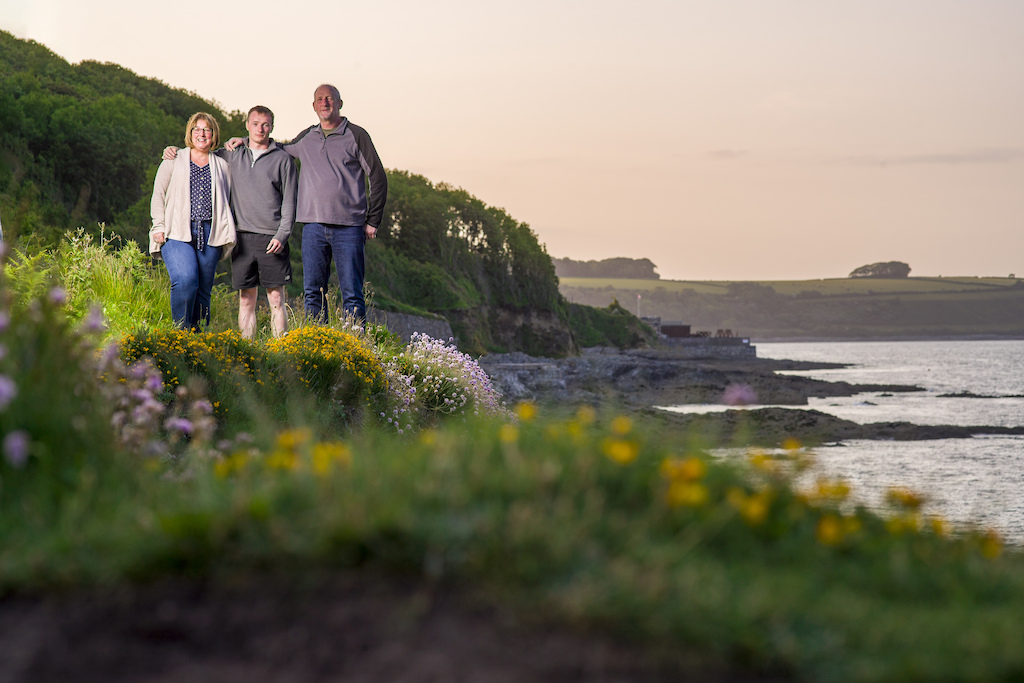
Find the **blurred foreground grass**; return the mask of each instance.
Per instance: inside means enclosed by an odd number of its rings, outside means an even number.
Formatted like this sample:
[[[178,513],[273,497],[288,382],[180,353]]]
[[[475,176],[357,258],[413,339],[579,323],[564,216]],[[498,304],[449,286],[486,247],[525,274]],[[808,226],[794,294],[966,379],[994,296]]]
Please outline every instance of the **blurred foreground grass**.
[[[1024,607],[1024,565],[1018,552],[1004,552],[992,534],[950,535],[939,521],[918,519],[913,494],[894,495],[895,511],[889,519],[846,506],[842,483],[822,482],[815,491],[793,492],[786,472],[800,465],[802,450],[780,460],[755,456],[750,464],[730,464],[686,453],[621,417],[604,421],[585,409],[569,419],[527,418],[516,424],[477,421],[443,426],[405,437],[368,428],[344,440],[321,440],[305,429],[283,431],[272,443],[240,448],[217,459],[190,458],[187,466],[173,471],[126,457],[95,469],[85,467],[52,516],[33,515],[34,501],[5,494],[0,532],[0,584],[6,592],[146,580],[170,574],[223,577],[249,570],[366,568],[444,583],[482,587],[498,604],[605,631],[666,657],[690,647],[714,659],[790,673],[813,680],[1012,680],[1024,671],[1024,633],[1018,621]]]

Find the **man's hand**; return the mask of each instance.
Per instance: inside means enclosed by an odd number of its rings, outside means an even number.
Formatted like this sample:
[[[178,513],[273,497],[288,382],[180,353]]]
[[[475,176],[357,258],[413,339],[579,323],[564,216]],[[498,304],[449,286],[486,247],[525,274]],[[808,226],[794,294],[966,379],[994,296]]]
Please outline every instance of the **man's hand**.
[[[378,230],[377,227],[372,226],[366,223],[365,228],[365,234],[368,239],[375,239]]]
[[[162,159],[170,161],[175,159],[179,149],[173,146],[169,146],[164,148]]]
[[[280,254],[283,250],[283,244],[275,238],[270,241],[270,242],[267,248],[267,253],[272,254]]]
[[[164,232],[156,232],[152,238],[154,243],[161,245],[166,242],[166,238]]]
[[[226,142],[224,146],[226,150],[232,151],[244,143],[244,139],[239,137],[233,137]]]

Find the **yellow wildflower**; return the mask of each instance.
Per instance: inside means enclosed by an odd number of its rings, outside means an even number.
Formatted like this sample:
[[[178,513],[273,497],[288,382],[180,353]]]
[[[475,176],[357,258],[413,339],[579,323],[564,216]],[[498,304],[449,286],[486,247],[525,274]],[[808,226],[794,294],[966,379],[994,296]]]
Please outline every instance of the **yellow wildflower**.
[[[596,419],[596,412],[594,408],[588,405],[582,405],[577,411],[576,418],[581,425],[591,425]]]
[[[276,450],[269,455],[266,461],[266,466],[271,469],[292,470],[296,469],[298,464],[298,459],[296,455],[293,451]]]
[[[632,429],[632,421],[628,416],[620,415],[612,420],[611,428],[614,433],[620,436],[626,436]]]
[[[913,513],[897,515],[890,518],[886,521],[887,530],[894,535],[900,535],[906,532],[916,532],[920,527],[920,516]]]
[[[537,415],[537,407],[533,402],[525,401],[519,403],[516,407],[515,411],[519,418],[524,422],[532,421]]]
[[[801,440],[791,437],[784,440],[782,446],[784,450],[791,451],[797,450],[802,447]]]
[[[737,487],[731,487],[727,493],[727,500],[740,514],[745,521],[752,526],[758,525],[765,521],[769,512],[772,493],[767,489],[748,496],[744,491]]]
[[[347,445],[341,442],[322,442],[317,444],[313,447],[312,458],[312,467],[315,474],[324,475],[328,473],[335,462],[345,467],[351,463],[351,452]]]
[[[311,429],[303,427],[295,429],[283,431],[277,437],[277,446],[282,449],[293,450],[302,446],[309,442],[312,436]]]
[[[519,429],[514,425],[505,423],[507,424],[502,424],[499,430],[499,439],[504,443],[515,443],[519,437]]]
[[[702,478],[706,473],[707,467],[704,461],[697,457],[691,457],[684,460],[675,458],[667,458],[661,463],[660,470],[663,477],[674,480],[692,481]]]
[[[686,481],[673,481],[670,485],[667,494],[667,500],[670,505],[674,507],[682,506],[693,507],[698,507],[703,505],[709,500],[709,493],[707,487],[702,483]]]
[[[748,460],[755,468],[768,473],[774,473],[776,470],[776,463],[771,456],[761,451],[754,451],[749,455]]]
[[[605,439],[603,446],[603,450],[606,456],[621,465],[627,465],[635,461],[639,454],[639,444],[633,441],[628,441],[620,439]]]
[[[981,552],[983,556],[989,559],[994,559],[1002,553],[1003,547],[1001,539],[995,532],[990,530],[985,533],[981,540]]]
[[[829,480],[824,478],[819,478],[816,484],[816,495],[820,498],[828,500],[834,500],[841,501],[846,499],[849,495],[851,490],[849,485],[842,479]]]
[[[844,534],[844,527],[839,517],[833,514],[825,514],[820,518],[816,528],[815,534],[819,543],[828,546],[834,546],[841,542]]]
[[[907,509],[916,510],[920,508],[926,500],[924,496],[906,488],[890,488],[887,492],[886,497],[889,502],[900,506]]]

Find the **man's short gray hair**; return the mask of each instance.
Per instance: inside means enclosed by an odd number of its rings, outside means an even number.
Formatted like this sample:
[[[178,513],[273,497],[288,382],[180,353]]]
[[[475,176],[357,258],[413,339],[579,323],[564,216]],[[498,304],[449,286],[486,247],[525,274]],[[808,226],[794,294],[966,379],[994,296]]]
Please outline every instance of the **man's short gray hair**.
[[[340,92],[337,87],[331,84],[327,83],[323,83],[315,89],[314,93],[318,90],[325,87],[330,89],[333,95],[336,100],[341,101],[341,97]]]

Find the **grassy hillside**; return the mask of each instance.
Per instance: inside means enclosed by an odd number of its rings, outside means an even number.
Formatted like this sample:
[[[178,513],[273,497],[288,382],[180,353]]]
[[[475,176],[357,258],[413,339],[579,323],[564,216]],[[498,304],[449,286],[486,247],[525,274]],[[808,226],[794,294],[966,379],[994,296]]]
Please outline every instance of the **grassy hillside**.
[[[944,278],[917,277],[898,279],[826,279],[820,280],[741,282],[731,281],[665,281],[583,278],[562,278],[559,289],[569,301],[594,306],[606,305],[614,298],[627,304],[632,311],[640,294],[640,313],[690,323],[695,330],[729,329],[753,338],[959,336],[986,335],[1024,337],[1024,281],[1013,278],[952,277]]]

